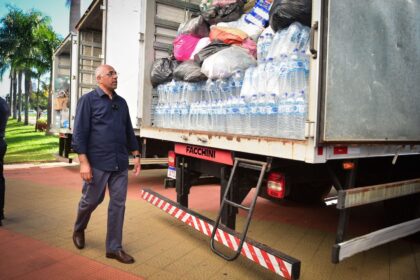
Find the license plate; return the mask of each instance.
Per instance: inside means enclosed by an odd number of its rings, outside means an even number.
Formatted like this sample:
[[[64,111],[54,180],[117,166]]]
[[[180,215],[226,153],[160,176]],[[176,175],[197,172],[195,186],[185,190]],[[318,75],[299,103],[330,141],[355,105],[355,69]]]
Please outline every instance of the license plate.
[[[170,167],[172,166],[168,167],[167,177],[174,179],[176,179],[176,168],[174,167]]]

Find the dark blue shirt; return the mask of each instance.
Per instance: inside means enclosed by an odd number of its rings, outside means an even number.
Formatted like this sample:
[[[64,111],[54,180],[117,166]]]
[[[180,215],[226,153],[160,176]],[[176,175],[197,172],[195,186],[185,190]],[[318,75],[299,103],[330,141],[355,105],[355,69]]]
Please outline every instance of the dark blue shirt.
[[[121,97],[114,93],[112,100],[99,88],[96,89],[84,95],[79,99],[76,111],[72,141],[72,146],[75,152],[79,154],[86,154],[90,164],[94,168],[105,171],[119,171],[128,169],[128,152],[139,149],[130,119],[128,107],[126,101]]]
[[[9,107],[7,103],[4,99],[0,97],[0,140],[2,140],[5,136],[5,130],[8,119],[10,114]]]

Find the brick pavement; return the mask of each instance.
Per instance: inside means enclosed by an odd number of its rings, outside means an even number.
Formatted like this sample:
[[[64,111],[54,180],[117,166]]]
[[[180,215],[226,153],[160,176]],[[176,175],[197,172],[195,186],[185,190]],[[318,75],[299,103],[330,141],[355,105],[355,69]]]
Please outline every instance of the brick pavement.
[[[162,184],[165,170],[144,170],[140,178],[130,175],[123,243],[125,250],[136,258],[136,264],[127,265],[105,258],[105,240],[107,197],[94,213],[86,233],[86,248],[78,251],[71,241],[72,228],[81,191],[81,183],[77,166],[63,167],[41,166],[12,168],[8,166],[5,172],[7,182],[6,201],[6,219],[0,231],[0,279],[162,279],[279,279],[275,274],[241,257],[233,262],[227,262],[213,254],[209,248],[209,239],[174,219],[155,207],[141,200],[139,193],[140,187],[148,187],[172,199],[176,197],[174,189],[163,189]],[[330,262],[331,247],[335,237],[334,231],[337,220],[337,211],[331,207],[299,206],[286,202],[279,206],[265,200],[259,200],[249,233],[250,237],[303,261],[300,279],[420,279],[420,245],[417,239],[400,240],[355,256],[336,266]],[[189,206],[207,217],[214,218],[218,207],[218,189],[211,186],[192,187]],[[369,212],[352,214],[356,221],[356,232],[374,224],[364,221],[363,217],[373,215],[372,208]],[[240,229],[243,220],[240,216],[237,223]]]

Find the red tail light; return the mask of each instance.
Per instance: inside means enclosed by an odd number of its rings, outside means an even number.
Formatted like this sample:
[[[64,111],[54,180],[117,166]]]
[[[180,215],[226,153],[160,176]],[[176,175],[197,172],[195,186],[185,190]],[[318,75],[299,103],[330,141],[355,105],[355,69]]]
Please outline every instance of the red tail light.
[[[175,167],[175,152],[173,151],[169,151],[168,154],[168,166]]]
[[[284,198],[286,193],[286,185],[285,178],[284,174],[283,174],[279,172],[271,172],[268,177],[267,184],[267,191],[268,195],[277,198]]]

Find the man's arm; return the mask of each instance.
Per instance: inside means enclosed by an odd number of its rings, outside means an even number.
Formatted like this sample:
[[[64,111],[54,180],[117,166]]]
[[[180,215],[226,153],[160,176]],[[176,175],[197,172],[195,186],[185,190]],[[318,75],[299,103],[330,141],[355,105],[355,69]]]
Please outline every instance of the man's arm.
[[[131,152],[134,158],[133,163],[134,163],[134,167],[133,171],[136,177],[137,176],[138,176],[141,170],[141,156],[138,150],[135,150]]]
[[[72,145],[73,149],[78,155],[79,160],[80,164],[80,175],[82,179],[90,183],[92,179],[92,173],[90,164],[88,159],[86,155],[87,153],[88,142],[91,126],[90,128],[91,113],[90,104],[87,95],[80,97],[77,105],[75,118],[74,123],[74,127],[72,141]]]
[[[134,163],[134,167],[133,171],[136,176],[140,173],[141,169],[141,162],[138,143],[134,132],[129,113],[128,105],[127,108],[127,113],[126,120],[127,118],[126,125],[126,134],[127,138],[128,150],[130,151],[134,158],[133,163]]]
[[[78,156],[80,164],[80,172],[81,178],[85,181],[89,183],[92,181],[92,172],[90,164],[88,159],[86,155],[84,154],[78,154]]]

